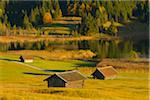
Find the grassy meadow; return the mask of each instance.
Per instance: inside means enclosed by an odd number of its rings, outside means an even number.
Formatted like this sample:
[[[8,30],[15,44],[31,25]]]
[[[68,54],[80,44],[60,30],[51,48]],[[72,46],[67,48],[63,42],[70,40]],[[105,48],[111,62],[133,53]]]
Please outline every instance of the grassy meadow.
[[[58,99],[67,100],[134,100],[148,100],[148,92],[149,88],[148,84],[149,80],[148,76],[149,74],[148,70],[143,70],[139,68],[139,70],[135,69],[117,69],[118,73],[118,77],[116,79],[112,80],[103,80],[93,79],[89,76],[95,69],[95,63],[91,62],[84,61],[78,60],[64,60],[56,61],[46,60],[38,58],[35,57],[34,62],[32,63],[25,63],[40,68],[41,68],[49,70],[69,70],[76,69],[83,73],[84,74],[89,78],[85,81],[84,88],[78,89],[80,88],[71,89],[73,88],[47,88],[47,83],[43,81],[44,79],[48,77],[48,75],[42,75],[43,74],[52,74],[55,72],[46,72],[39,70],[34,69],[22,64],[19,64],[14,61],[18,61],[19,54],[7,53],[1,53],[0,58],[0,77],[0,89],[1,87],[0,98],[2,100],[60,100]],[[41,75],[35,75],[31,73],[40,73]],[[148,68],[148,63],[147,66]]]
[[[150,60],[149,57],[149,27],[149,0],[75,0],[4,0],[0,0],[0,100],[146,100],[150,99],[150,83],[149,64]],[[74,88],[52,87],[48,88],[47,82],[43,80],[58,72],[70,71],[71,70],[76,70],[84,74],[87,78],[84,82],[83,88]],[[115,79],[105,80],[94,79],[91,75],[97,67],[103,67],[105,66],[113,66],[118,73],[117,77]],[[33,62],[25,63],[19,61],[20,56],[24,57],[25,56],[33,58]],[[108,69],[105,73],[110,74]]]

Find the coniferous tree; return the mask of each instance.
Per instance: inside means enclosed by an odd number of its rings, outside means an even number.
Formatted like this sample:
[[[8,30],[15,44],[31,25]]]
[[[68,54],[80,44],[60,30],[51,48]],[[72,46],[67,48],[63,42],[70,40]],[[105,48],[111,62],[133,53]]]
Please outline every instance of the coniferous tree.
[[[23,22],[23,25],[25,29],[28,29],[32,27],[32,25],[29,21],[29,16],[28,18],[27,14],[25,14]]]
[[[99,29],[98,30],[99,33],[103,32],[103,28],[102,30],[103,27],[102,26],[103,22],[102,15],[101,15],[99,10],[97,10],[96,13],[96,22],[97,26],[95,26]]]
[[[8,17],[5,13],[4,17],[4,21],[3,21],[6,26],[8,23]]]
[[[141,21],[148,23],[149,21],[148,22],[149,18],[149,1],[148,0],[146,1],[138,1],[137,4],[135,14]]]
[[[81,14],[82,16],[85,12],[85,5],[82,1],[81,7],[82,8],[80,8],[82,13]]]
[[[108,33],[113,36],[117,36],[118,29],[117,28],[115,25],[114,21],[113,20],[112,18],[111,23],[111,24],[109,28],[108,29]]]
[[[42,20],[42,14],[43,14],[38,7],[35,8],[31,10],[30,20],[34,26],[36,26],[40,24],[41,24]]]
[[[54,5],[55,9],[54,14],[54,18],[60,17],[61,15],[60,14],[60,10],[61,12],[58,0],[55,0],[54,3],[55,7]]]
[[[82,17],[80,29],[80,33],[83,35],[87,35],[86,34],[88,30],[87,18],[87,14],[85,12],[84,15]]]
[[[31,21],[34,26],[36,22],[36,13],[33,9],[31,10],[30,21]]]
[[[88,12],[87,21],[88,31],[88,35],[92,35],[92,32],[94,32],[94,27],[95,29],[94,24],[94,20],[93,16],[89,13]]]
[[[6,2],[7,1],[0,1],[0,19],[3,20],[1,19],[5,16],[3,16],[5,12]]]

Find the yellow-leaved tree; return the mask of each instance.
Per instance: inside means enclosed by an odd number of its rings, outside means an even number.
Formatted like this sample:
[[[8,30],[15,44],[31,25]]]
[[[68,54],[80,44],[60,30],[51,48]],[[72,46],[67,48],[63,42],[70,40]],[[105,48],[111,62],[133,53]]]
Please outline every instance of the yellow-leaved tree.
[[[44,24],[51,23],[52,23],[52,17],[50,13],[48,12],[46,12],[43,17],[43,22]]]

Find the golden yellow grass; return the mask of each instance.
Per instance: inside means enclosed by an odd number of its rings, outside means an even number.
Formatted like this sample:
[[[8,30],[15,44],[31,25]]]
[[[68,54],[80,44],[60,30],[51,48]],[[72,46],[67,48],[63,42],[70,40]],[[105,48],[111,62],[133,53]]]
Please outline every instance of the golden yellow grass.
[[[18,36],[0,36],[0,43],[4,43],[15,42],[19,42],[32,41],[30,42],[35,41],[43,41],[41,40],[50,41],[68,41],[83,40],[92,40],[96,38],[97,37],[88,36],[74,37],[68,37],[60,38],[49,36],[41,36],[29,35],[31,36],[27,35],[29,36],[21,35],[23,36],[20,35]]]
[[[61,17],[56,19],[57,20],[70,20],[77,21],[81,21],[81,17]]]
[[[86,36],[74,37],[63,37],[59,38],[61,37],[56,37],[45,35],[35,36],[37,35],[23,35],[9,36],[0,36],[0,43],[4,43],[17,42],[29,42],[44,41],[73,41],[88,40],[96,40],[103,39],[107,40],[118,39],[120,39],[112,36],[111,36],[103,34],[99,34],[101,35],[90,36]]]
[[[148,76],[149,72],[145,70],[138,70],[132,69],[128,70],[121,69],[117,69],[118,73],[118,77],[117,79],[111,80],[102,80],[92,79],[90,78],[85,81],[84,88],[78,88],[72,89],[74,88],[47,88],[47,83],[42,81],[49,76],[39,76],[23,74],[22,72],[24,72],[31,71],[29,72],[35,71],[35,70],[28,68],[22,66],[24,65],[18,65],[15,63],[7,61],[0,60],[0,65],[3,69],[4,70],[0,70],[0,77],[3,72],[3,76],[6,79],[0,80],[0,99],[3,100],[61,100],[112,100],[148,100],[149,95],[148,94],[149,87],[148,86],[148,81],[149,83]],[[82,66],[77,69],[82,73],[89,77],[91,73],[95,70],[95,67],[90,67]],[[16,55],[15,54],[8,52],[10,53],[5,54],[5,56],[11,57]],[[37,55],[40,52],[36,52]],[[124,78],[119,78],[120,77],[126,77]],[[107,61],[109,64],[108,60]],[[141,64],[140,62],[139,65]],[[129,67],[131,66],[126,66]]]
[[[53,20],[52,23],[55,24],[68,24],[66,25],[71,24],[76,24],[74,25],[78,24],[81,24],[81,21],[68,21],[58,20],[60,21],[56,20]]]
[[[94,55],[95,57],[95,53],[94,53],[89,50],[74,50],[70,51],[60,50],[50,51],[42,50],[38,51],[40,50],[19,50],[17,51],[12,51],[4,52],[0,52],[1,55],[8,55],[6,54],[13,55],[19,55],[17,56],[22,55],[28,55],[41,58],[46,59],[58,60],[73,59],[91,59]]]
[[[5,83],[6,87],[2,87],[1,89],[2,93],[0,93],[1,97],[2,98],[6,98],[6,100],[12,100],[13,97],[13,99],[26,100],[28,97],[28,100],[34,100],[38,99],[43,100],[60,100],[58,99],[67,100],[76,100],[74,99],[83,100],[125,100],[147,100],[148,98],[148,81],[138,80],[125,80],[121,79],[115,80],[99,80],[89,79],[85,81],[85,83],[84,88],[80,89],[62,88],[46,88],[47,85],[48,84],[40,82],[43,84],[37,84],[36,81],[28,82],[20,84],[12,82],[13,83]]]
[[[46,30],[64,30],[69,31],[71,29],[67,27],[44,27],[41,29]]]
[[[26,100],[28,97],[28,100],[38,100],[36,99],[45,100],[60,100],[58,99],[67,100],[91,100],[134,100],[147,100],[148,98],[148,81],[142,80],[130,80],[126,79],[110,80],[97,80],[89,79],[85,81],[85,84],[83,89],[79,89],[63,88],[46,88],[47,84],[46,83],[41,81],[43,79],[39,77],[34,80],[31,78],[28,81],[27,79],[23,81],[19,82],[10,82],[0,83],[2,87],[1,90],[1,94],[0,92],[1,98],[8,100],[17,99],[22,100]],[[134,74],[142,74],[144,73],[138,72],[134,72]]]
[[[122,59],[103,59],[97,66],[101,67],[102,66],[110,65],[113,66],[118,69],[129,69],[133,70],[131,69],[138,70],[147,70],[148,72],[149,68],[149,59],[143,59],[139,58],[134,60]]]

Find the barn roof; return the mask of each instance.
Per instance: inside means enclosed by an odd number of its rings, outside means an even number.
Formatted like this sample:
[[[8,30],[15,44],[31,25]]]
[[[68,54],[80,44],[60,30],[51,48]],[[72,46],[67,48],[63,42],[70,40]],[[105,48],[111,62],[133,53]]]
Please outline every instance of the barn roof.
[[[68,82],[80,80],[85,80],[86,78],[84,75],[79,72],[75,70],[74,71],[70,71],[53,74],[55,75],[62,79],[63,81]],[[52,77],[48,77],[48,78],[44,80],[44,81],[49,79],[50,78]]]
[[[105,77],[110,77],[116,75],[117,75],[117,71],[111,66],[107,66],[105,67],[104,67],[99,68],[95,69],[102,73]]]

